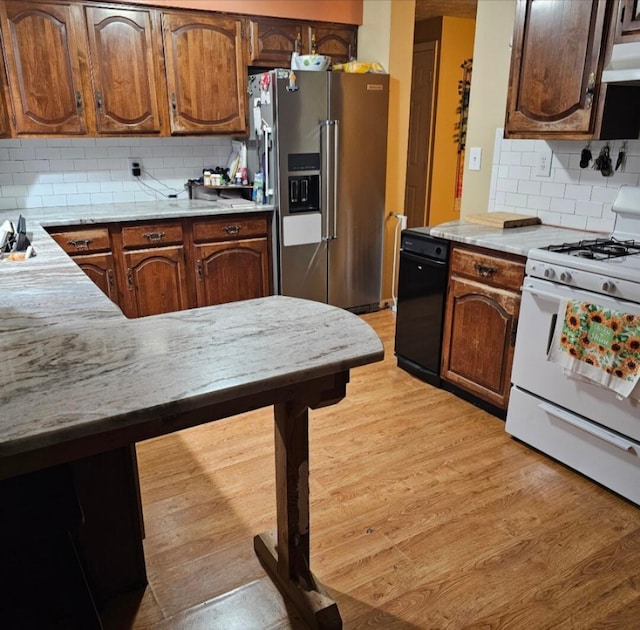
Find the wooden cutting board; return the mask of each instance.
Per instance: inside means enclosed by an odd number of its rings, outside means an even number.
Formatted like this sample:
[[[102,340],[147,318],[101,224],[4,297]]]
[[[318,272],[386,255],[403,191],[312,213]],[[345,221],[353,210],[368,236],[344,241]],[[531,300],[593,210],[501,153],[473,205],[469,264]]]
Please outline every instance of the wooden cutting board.
[[[508,212],[490,212],[488,213],[467,215],[463,217],[464,221],[476,224],[484,225],[499,228],[510,228],[534,225],[541,223],[539,217],[524,215]]]

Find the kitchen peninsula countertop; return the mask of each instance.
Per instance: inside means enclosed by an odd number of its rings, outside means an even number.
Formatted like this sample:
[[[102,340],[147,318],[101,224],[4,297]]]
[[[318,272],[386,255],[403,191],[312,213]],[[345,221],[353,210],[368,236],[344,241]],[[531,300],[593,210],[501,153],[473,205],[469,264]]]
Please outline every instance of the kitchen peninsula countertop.
[[[469,223],[462,220],[458,220],[440,224],[423,229],[433,236],[494,250],[520,255],[526,257],[530,249],[568,242],[573,242],[588,238],[594,238],[601,234],[586,231],[547,225],[536,225],[523,227],[503,229]]]
[[[161,423],[168,417],[272,389],[318,378],[382,359],[382,343],[368,324],[349,312],[320,303],[277,296],[127,320],[121,312],[43,230],[39,223],[53,224],[184,216],[216,213],[211,202],[196,201],[182,202],[170,201],[161,215],[152,204],[127,204],[70,209],[23,211],[38,255],[22,262],[0,261],[0,479],[17,473],[9,462],[24,454],[95,436],[136,424]],[[252,211],[246,204],[239,208],[221,208],[220,213]],[[17,219],[19,211],[0,212],[0,218]],[[251,204],[259,212],[270,208]]]

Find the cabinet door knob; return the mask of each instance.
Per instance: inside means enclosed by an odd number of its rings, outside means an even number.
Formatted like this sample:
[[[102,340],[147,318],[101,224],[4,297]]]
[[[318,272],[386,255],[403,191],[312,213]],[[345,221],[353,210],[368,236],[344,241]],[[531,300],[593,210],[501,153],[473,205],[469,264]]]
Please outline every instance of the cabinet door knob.
[[[103,108],[103,104],[101,92],[100,91],[96,91],[96,96],[95,94],[96,100],[96,106],[99,112],[102,112]]]
[[[128,288],[130,291],[134,290],[133,274],[132,269],[130,266],[128,269],[127,267],[127,280]]]
[[[108,269],[107,272],[107,277],[108,283],[110,290],[114,290],[115,287],[114,282],[114,274],[112,269]]]
[[[196,262],[196,269],[199,282],[203,280],[203,271],[202,262],[199,258]]]

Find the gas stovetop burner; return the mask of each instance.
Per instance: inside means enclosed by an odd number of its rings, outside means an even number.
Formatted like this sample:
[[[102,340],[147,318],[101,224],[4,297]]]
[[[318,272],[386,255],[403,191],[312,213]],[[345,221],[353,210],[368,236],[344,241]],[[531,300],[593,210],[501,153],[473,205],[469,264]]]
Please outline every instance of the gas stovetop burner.
[[[602,260],[624,256],[640,254],[640,242],[633,240],[626,240],[622,241],[614,238],[607,239],[597,238],[595,239],[584,240],[574,243],[565,243],[561,245],[553,245],[543,248],[550,251],[560,253],[565,253],[572,256],[597,260]]]

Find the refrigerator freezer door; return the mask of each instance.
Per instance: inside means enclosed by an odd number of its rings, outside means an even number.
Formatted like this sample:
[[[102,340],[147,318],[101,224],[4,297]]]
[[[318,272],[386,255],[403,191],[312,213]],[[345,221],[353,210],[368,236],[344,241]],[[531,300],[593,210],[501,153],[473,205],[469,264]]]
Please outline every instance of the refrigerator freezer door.
[[[327,72],[298,72],[297,77],[297,90],[290,92],[288,79],[277,79],[277,92],[275,101],[277,144],[278,199],[280,227],[280,288],[283,295],[304,298],[322,302],[327,302],[327,226],[325,181],[327,176],[324,146],[326,139],[326,127],[323,123],[327,118]],[[320,209],[309,212],[300,212],[290,200],[291,182],[305,176],[320,175]],[[314,231],[315,237],[303,240],[316,241],[290,245],[284,240],[288,229],[303,223],[306,227],[320,225],[320,233]]]
[[[389,84],[389,75],[327,73],[329,84],[329,118],[333,120],[337,145],[330,153],[338,158],[333,168],[335,174],[331,179],[330,199],[332,206],[329,210],[331,235],[328,266],[329,303],[336,306],[364,311],[369,307],[377,307],[381,298],[382,263],[384,218]]]

